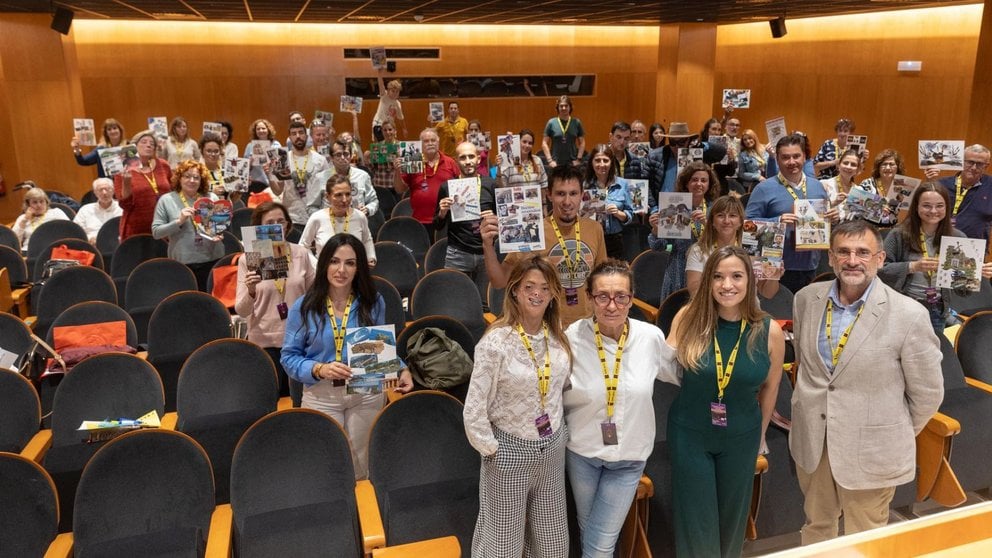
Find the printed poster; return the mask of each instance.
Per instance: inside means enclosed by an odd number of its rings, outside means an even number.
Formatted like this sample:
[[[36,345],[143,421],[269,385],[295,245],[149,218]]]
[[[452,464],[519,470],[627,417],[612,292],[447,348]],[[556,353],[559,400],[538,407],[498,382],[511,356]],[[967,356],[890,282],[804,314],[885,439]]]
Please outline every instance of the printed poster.
[[[288,275],[290,248],[284,239],[284,232],[281,224],[272,224],[268,225],[250,226],[241,227],[242,238],[245,249],[244,256],[248,270],[259,274],[263,280],[278,279],[286,279]]]
[[[751,89],[724,89],[722,107],[732,107],[736,109],[748,109],[750,106]]]
[[[203,135],[212,134],[222,138],[222,133],[224,129],[222,124],[218,122],[213,122],[205,121],[202,125],[202,131]]]
[[[646,179],[627,179],[628,191],[631,197],[634,214],[647,214],[649,207],[649,181]]]
[[[451,179],[447,180],[448,193],[452,200],[450,208],[451,222],[473,221],[480,219],[481,209],[480,191],[481,187],[481,179],[477,177],[459,179]]]
[[[912,196],[916,189],[921,184],[921,180],[914,178],[897,174],[894,178],[893,183],[886,195],[886,199],[890,208],[894,212],[908,210]]]
[[[873,223],[881,223],[888,220],[891,213],[887,206],[887,201],[879,195],[869,192],[858,187],[852,187],[845,200],[843,207],[844,208],[843,215],[845,219],[856,218],[861,218]]]
[[[677,175],[681,175],[684,169],[694,162],[703,160],[703,147],[695,147],[693,148],[679,148],[677,155]]]
[[[579,216],[591,219],[601,223],[605,223],[607,219],[607,215],[606,211],[608,190],[605,188],[586,188],[582,190],[582,195]]]
[[[193,207],[195,212],[193,217],[198,233],[211,241],[220,236],[229,228],[233,214],[233,207],[230,201],[224,199],[215,201],[210,198],[205,197],[195,200]]]
[[[106,176],[112,177],[122,173],[131,161],[137,159],[137,150],[136,146],[132,144],[121,146],[100,148],[99,153],[100,163]]]
[[[765,125],[769,145],[776,146],[779,140],[788,134],[784,117],[778,117],[773,119],[766,121]]]
[[[333,125],[334,115],[332,112],[319,110],[315,110],[313,120],[323,122],[326,126],[330,127]]]
[[[361,114],[362,112],[363,98],[356,96],[341,95],[340,100],[340,112],[349,112],[357,114]]]
[[[491,148],[491,133],[487,131],[483,132],[469,132],[467,135],[467,141],[471,142],[475,146],[480,153],[488,152]]]
[[[74,134],[80,146],[96,146],[97,144],[94,119],[79,118],[77,119],[73,119]]]
[[[745,220],[743,225],[742,246],[749,254],[756,279],[780,280],[785,271],[783,257],[787,227],[788,226],[777,219],[753,219]]]
[[[348,381],[346,390],[347,394],[379,394],[383,392],[385,382],[396,380],[403,366],[397,355],[395,329],[393,324],[386,325],[348,328],[345,339],[348,357],[348,363],[353,375]]]
[[[650,151],[650,142],[633,142],[628,144],[628,148],[632,156],[638,158],[642,158],[646,157]]]
[[[691,223],[692,203],[692,194],[687,192],[660,192],[658,205],[659,211],[658,229],[655,235],[659,238],[692,239]]]
[[[372,67],[377,70],[384,70],[387,66],[387,60],[385,47],[370,47],[370,55]]]
[[[499,230],[499,243],[500,253],[523,252],[532,252],[544,250],[545,244],[541,195],[539,185],[496,188],[495,196]]]
[[[918,147],[919,168],[923,169],[932,167],[941,170],[954,170],[959,171],[963,170],[963,161],[965,144],[965,140],[919,140]]]
[[[975,239],[946,236],[941,237],[936,286],[940,288],[948,288],[958,290],[979,291],[982,279],[981,270],[984,260],[986,241],[982,239]]]
[[[399,143],[399,154],[401,158],[401,172],[410,174],[423,173],[424,167],[422,149],[422,141],[405,141]]]
[[[169,135],[168,124],[167,117],[163,116],[157,117],[148,117],[147,121],[149,129],[157,140],[164,141],[168,139]]]
[[[796,251],[829,249],[830,223],[825,219],[824,215],[830,207],[827,199],[800,199],[795,201],[794,210],[797,218],[796,227]]]
[[[847,143],[847,149],[851,149],[856,151],[860,156],[864,153],[867,147],[868,137],[867,135],[852,135],[854,134],[848,136]],[[838,157],[842,155],[839,152]]]
[[[248,192],[250,182],[249,175],[251,160],[247,158],[233,158],[224,161],[223,179],[225,191],[230,192]]]
[[[497,140],[499,145],[500,167],[501,172],[520,164],[520,135],[506,134],[504,135],[499,135]]]
[[[441,122],[444,118],[444,104],[441,102],[429,102],[429,120],[433,123],[437,123]]]

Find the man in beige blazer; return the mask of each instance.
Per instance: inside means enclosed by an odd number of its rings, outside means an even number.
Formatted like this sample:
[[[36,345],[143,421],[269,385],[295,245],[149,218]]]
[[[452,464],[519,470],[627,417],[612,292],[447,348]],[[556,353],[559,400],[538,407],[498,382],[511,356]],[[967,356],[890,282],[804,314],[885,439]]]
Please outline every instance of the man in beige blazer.
[[[876,280],[876,273],[885,258],[879,231],[861,219],[836,225],[831,236],[830,261],[838,280],[811,284],[795,295],[795,344],[799,367],[792,405],[791,453],[797,465],[797,476],[805,498],[806,522],[801,532],[804,545],[838,536],[838,520],[843,515],[846,535],[884,525],[896,486],[912,481],[915,473],[915,437],[937,410],[943,398],[940,348],[925,307]]]

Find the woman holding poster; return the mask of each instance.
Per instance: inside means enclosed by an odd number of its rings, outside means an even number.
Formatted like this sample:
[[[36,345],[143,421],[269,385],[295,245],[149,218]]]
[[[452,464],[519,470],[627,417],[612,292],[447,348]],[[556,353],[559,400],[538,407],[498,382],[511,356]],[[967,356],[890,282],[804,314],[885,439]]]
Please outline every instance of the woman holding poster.
[[[281,362],[289,377],[303,384],[302,407],[318,410],[330,416],[343,426],[351,441],[356,478],[367,478],[367,444],[371,426],[384,401],[382,394],[347,393],[346,382],[352,375],[344,340],[348,328],[385,324],[385,301],[375,288],[364,247],[359,239],[349,233],[339,233],[329,239],[320,253],[313,284],[305,294],[291,305],[285,327]],[[405,393],[412,389],[413,383],[409,370],[405,368],[399,374],[398,392]]]

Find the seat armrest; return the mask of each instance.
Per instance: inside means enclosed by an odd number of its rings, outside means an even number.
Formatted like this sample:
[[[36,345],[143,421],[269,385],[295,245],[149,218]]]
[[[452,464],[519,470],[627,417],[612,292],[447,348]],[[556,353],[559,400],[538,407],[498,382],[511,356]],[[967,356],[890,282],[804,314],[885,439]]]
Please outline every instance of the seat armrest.
[[[287,410],[293,408],[293,403],[291,397],[285,396],[287,397],[280,397],[277,402],[277,411]]]
[[[490,325],[495,322],[498,318],[494,313],[490,312],[487,312],[483,314],[483,315],[486,325]]]
[[[73,536],[71,532],[59,534],[49,546],[45,554],[45,558],[70,558],[73,554]]]
[[[43,429],[36,433],[20,453],[21,456],[40,464],[48,450],[52,444],[52,431],[49,429]]]
[[[653,498],[655,489],[654,488],[653,482],[647,475],[642,475],[639,482],[635,495],[635,499]]]
[[[356,483],[355,491],[364,546],[364,552],[368,555],[375,549],[385,547],[385,537],[383,524],[374,487],[369,480],[361,480]]]
[[[177,412],[166,412],[163,416],[160,422],[160,428],[164,430],[176,430],[178,420],[178,416]]]
[[[986,383],[974,378],[969,377],[965,377],[966,383],[970,386],[981,390],[991,395],[992,395],[992,385]]]
[[[644,301],[635,297],[632,300],[633,305],[637,307],[644,315],[646,320],[650,323],[655,323],[657,320],[658,314],[660,310]]]
[[[931,497],[945,505],[956,505],[964,501],[965,496],[949,464],[952,437],[960,432],[960,423],[955,419],[941,413],[936,413],[916,437],[916,458],[919,471],[917,481],[917,502]],[[934,490],[940,486],[939,492]]]
[[[211,518],[205,555],[206,558],[229,558],[232,554],[233,511],[229,503],[216,506]]]
[[[454,536],[449,536],[390,547],[376,548],[372,553],[373,558],[458,558],[462,555],[458,539]]]
[[[28,316],[30,311],[30,307],[29,303],[31,290],[31,286],[27,286],[11,290],[11,295],[13,299],[14,303],[18,310],[18,314],[22,319],[26,319]]]

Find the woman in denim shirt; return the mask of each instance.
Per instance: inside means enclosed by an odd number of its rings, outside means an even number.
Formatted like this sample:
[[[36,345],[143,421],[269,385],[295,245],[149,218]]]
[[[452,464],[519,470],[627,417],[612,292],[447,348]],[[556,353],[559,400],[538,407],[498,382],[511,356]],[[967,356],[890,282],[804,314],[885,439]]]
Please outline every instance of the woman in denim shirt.
[[[608,257],[624,260],[623,235],[623,228],[633,220],[633,202],[625,179],[616,175],[617,163],[610,147],[605,144],[598,144],[591,152],[586,166],[582,216],[596,219],[603,225]]]

